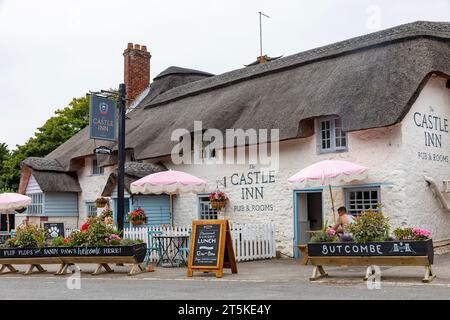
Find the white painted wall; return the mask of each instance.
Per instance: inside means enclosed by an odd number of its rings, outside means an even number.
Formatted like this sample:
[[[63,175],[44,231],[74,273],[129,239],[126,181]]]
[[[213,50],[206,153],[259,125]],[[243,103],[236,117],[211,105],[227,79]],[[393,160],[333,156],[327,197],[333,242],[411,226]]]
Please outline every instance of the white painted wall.
[[[105,186],[109,176],[114,170],[115,166],[105,167],[104,170],[104,174],[100,175],[92,175],[92,157],[85,157],[85,166],[78,171],[78,177],[82,192],[79,196],[79,221],[80,225],[87,219],[86,202],[92,202],[101,196],[102,191]]]

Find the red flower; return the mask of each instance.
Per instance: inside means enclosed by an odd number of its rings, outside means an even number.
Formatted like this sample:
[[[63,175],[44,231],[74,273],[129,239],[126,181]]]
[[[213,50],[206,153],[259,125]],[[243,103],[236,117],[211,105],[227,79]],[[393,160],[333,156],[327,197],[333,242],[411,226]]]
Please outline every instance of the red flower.
[[[212,200],[216,199],[217,195],[216,192],[211,192],[210,194],[210,198],[209,196],[210,200]]]
[[[70,239],[69,241],[69,238],[65,238],[63,241],[63,243],[69,243]]]
[[[88,223],[84,223],[81,227],[80,231],[82,232],[86,231],[89,225]]]

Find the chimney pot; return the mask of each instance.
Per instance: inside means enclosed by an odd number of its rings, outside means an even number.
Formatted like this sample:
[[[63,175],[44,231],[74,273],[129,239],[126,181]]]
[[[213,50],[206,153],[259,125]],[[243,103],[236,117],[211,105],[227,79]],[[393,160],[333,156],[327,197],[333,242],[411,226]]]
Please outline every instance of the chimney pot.
[[[128,43],[127,48],[124,52],[124,80],[127,96],[126,106],[128,107],[136,98],[140,94],[150,85],[150,64],[151,54],[147,51],[147,47],[143,45],[142,47],[138,44],[134,44],[134,48],[132,43]]]

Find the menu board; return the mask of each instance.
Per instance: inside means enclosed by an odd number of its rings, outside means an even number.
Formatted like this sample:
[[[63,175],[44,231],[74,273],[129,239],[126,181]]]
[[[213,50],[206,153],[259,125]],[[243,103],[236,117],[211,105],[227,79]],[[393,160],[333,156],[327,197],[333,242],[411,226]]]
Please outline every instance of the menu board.
[[[196,225],[195,237],[194,241],[193,266],[218,266],[218,254],[220,235],[220,224],[202,224],[200,225]]]
[[[192,277],[194,271],[201,272],[215,272],[218,278],[222,277],[223,272],[223,268],[230,268],[233,273],[237,273],[237,267],[232,244],[230,224],[227,220],[200,220],[192,222],[192,234],[190,246],[190,252],[188,264],[187,276]]]

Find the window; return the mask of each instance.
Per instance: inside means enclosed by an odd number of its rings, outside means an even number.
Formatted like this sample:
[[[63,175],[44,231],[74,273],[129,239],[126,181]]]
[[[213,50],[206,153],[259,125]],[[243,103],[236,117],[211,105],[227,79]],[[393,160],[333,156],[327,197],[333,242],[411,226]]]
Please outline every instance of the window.
[[[320,148],[320,152],[333,152],[338,151],[347,150],[347,137],[346,133],[342,129],[342,123],[340,118],[334,117],[327,117],[319,121],[318,130],[319,134],[318,136]]]
[[[42,214],[43,212],[43,193],[35,193],[31,194],[27,194],[31,199],[31,203],[27,208],[27,213],[32,214]]]
[[[92,172],[91,170],[92,175],[102,175],[104,172],[104,168],[98,166],[98,163],[96,158],[93,158],[92,161]]]
[[[93,217],[97,216],[97,208],[95,202],[86,202],[86,212],[88,217]]]
[[[216,209],[211,208],[209,199],[209,195],[205,195],[203,196],[199,196],[199,213],[200,219],[205,220],[207,220],[218,219],[218,215]]]
[[[380,190],[379,186],[374,188],[368,188],[350,189],[346,190],[346,206],[348,214],[356,215],[360,213],[365,210],[372,209],[378,212],[379,208],[377,207],[380,202]]]

